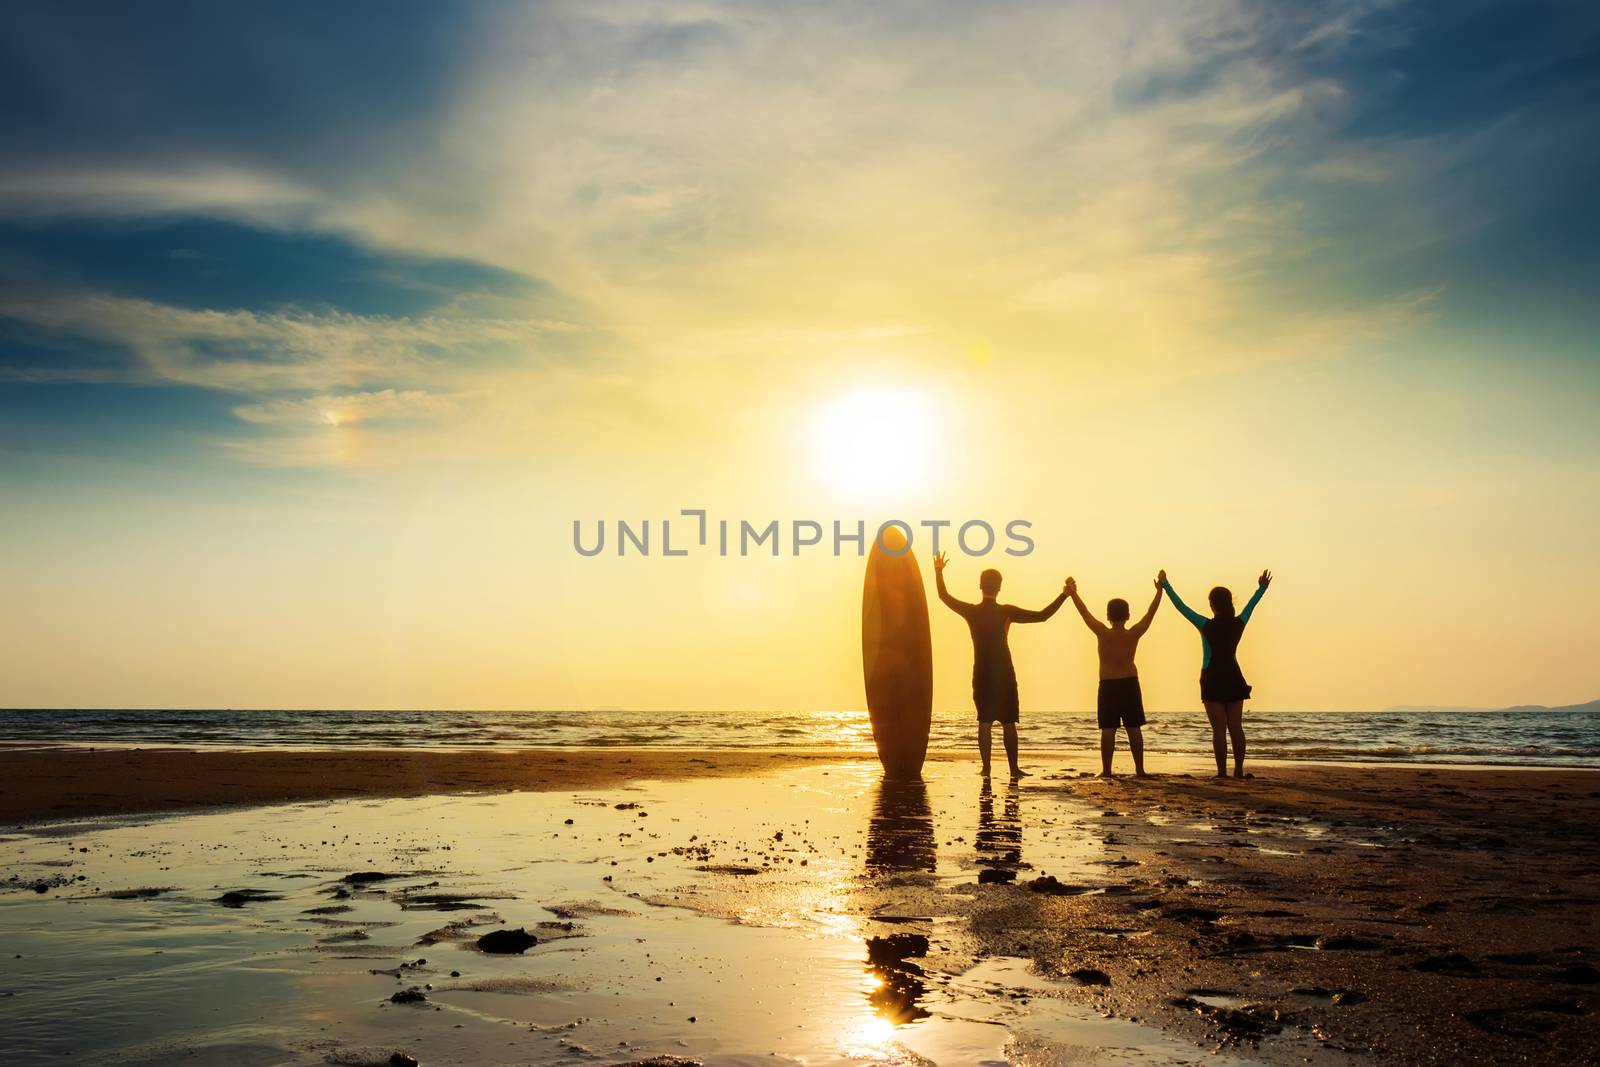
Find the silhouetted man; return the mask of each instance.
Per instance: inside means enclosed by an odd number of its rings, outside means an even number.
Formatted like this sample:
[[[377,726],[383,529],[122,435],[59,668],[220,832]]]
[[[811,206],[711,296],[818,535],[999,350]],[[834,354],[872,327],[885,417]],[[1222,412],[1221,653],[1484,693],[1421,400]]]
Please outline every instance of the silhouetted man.
[[[943,574],[948,558],[941,552],[934,560],[938,596],[946,605],[966,620],[974,643],[973,696],[979,724],[978,737],[983,775],[989,776],[993,722],[1002,723],[1004,743],[1012,778],[1025,776],[1018,763],[1017,723],[1019,718],[1019,701],[1016,677],[1007,639],[1008,627],[1014,622],[1032,623],[1048,620],[1068,598],[1065,590],[1043,610],[1034,611],[998,603],[997,597],[1002,581],[1000,571],[985,569],[978,578],[983,600],[977,604],[959,601],[948,593]]]

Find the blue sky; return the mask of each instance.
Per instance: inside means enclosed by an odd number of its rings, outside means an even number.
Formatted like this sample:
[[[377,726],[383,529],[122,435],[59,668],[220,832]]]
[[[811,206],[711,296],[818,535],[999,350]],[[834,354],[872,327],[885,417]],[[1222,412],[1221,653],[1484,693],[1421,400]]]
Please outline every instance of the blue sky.
[[[195,383],[144,365],[125,323],[92,325],[28,308],[88,295],[173,309],[405,320],[446,313],[463,329],[478,316],[535,318],[600,330],[661,295],[672,317],[723,315],[738,262],[780,252],[795,226],[816,225],[848,249],[854,218],[830,218],[827,189],[807,189],[789,218],[762,197],[762,169],[795,162],[848,184],[853,152],[874,181],[882,166],[964,154],[961,135],[986,126],[1003,132],[969,153],[995,174],[992,191],[961,183],[947,194],[1010,197],[995,232],[1117,190],[1088,188],[1071,145],[1108,139],[1161,202],[1137,248],[1110,248],[1111,256],[1207,255],[1206,278],[1239,303],[1216,324],[1229,342],[1328,318],[1392,317],[1420,307],[1437,326],[1538,338],[1519,358],[1585,362],[1599,255],[1595,238],[1600,17],[1586,4],[1198,5],[1183,18],[1163,7],[996,5],[987,16],[955,4],[795,10],[757,4],[697,6],[681,15],[650,7],[383,5],[163,5],[160,16],[116,4],[8,4],[0,76],[7,158],[0,166],[0,277],[12,295],[1,319],[3,389],[43,397],[38,382],[96,382],[132,406],[174,403],[143,387]],[[402,374],[369,367],[334,382],[349,391],[405,387]],[[792,98],[797,140],[772,144],[759,126]],[[550,167],[568,168],[542,197],[519,187]],[[1101,34],[1110,62],[1059,46]],[[789,33],[795,56],[765,72],[766,52]],[[192,363],[225,353],[221,339],[196,339]],[[482,359],[463,336],[438,362]],[[870,120],[827,122],[865,99]],[[201,421],[218,398],[194,399]],[[748,92],[749,116],[727,97]]]
[[[1587,3],[1210,3],[667,4],[6,4],[0,31],[0,494],[28,528],[9,544],[9,565],[23,571],[102,500],[148,501],[166,539],[220,507],[247,508],[290,540],[307,507],[386,521],[423,512],[440,488],[542,502],[501,518],[543,546],[541,513],[715,490],[738,502],[768,501],[794,412],[835,392],[894,378],[926,380],[931,395],[972,399],[953,448],[978,469],[1002,440],[1041,455],[1086,455],[1089,433],[1126,434],[1155,410],[1171,413],[1158,444],[1180,457],[1178,419],[1254,428],[1232,471],[1203,479],[1163,465],[1153,476],[1175,500],[1291,478],[1325,511],[1352,509],[1372,523],[1399,499],[1438,502],[1395,561],[1350,557],[1374,588],[1426,557],[1422,529],[1463,528],[1524,507],[1534,487],[1566,486],[1561,507],[1528,521],[1568,547],[1600,512],[1599,359],[1600,9]],[[980,483],[971,497],[1034,508],[1038,487],[1020,476]],[[1536,544],[1473,542],[1511,583]],[[1478,693],[1394,692],[1394,702],[1485,703]],[[1100,505],[1134,509],[1107,459]],[[1561,556],[1594,589],[1593,566],[1566,546]],[[1523,678],[1504,682],[1508,703],[1533,698]],[[1348,702],[1385,702],[1377,687],[1351,689]]]

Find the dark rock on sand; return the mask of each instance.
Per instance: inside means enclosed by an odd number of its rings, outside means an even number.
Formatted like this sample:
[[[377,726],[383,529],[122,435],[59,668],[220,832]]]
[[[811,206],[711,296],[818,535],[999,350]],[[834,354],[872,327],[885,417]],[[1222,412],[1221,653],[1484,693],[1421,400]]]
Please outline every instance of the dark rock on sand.
[[[1083,985],[1109,986],[1111,982],[1110,976],[1102,970],[1091,968],[1079,968],[1068,973],[1068,977]]]
[[[1581,984],[1588,985],[1600,982],[1600,970],[1589,964],[1581,962],[1576,962],[1567,965],[1547,976],[1552,980],[1571,984]]]
[[[1441,955],[1428,957],[1412,965],[1414,969],[1428,973],[1435,973],[1461,977],[1476,976],[1479,972],[1479,966],[1472,960],[1458,951]]]
[[[1056,877],[1049,875],[1043,875],[1024,884],[1032,892],[1058,896],[1075,895],[1080,895],[1088,891],[1088,887],[1079,885],[1071,885],[1060,882]]]
[[[485,910],[487,906],[475,902],[481,900],[510,899],[504,895],[482,894],[476,895],[440,892],[436,893],[399,893],[393,898],[403,910],[459,911],[466,910]]]
[[[1556,1028],[1558,1022],[1541,1016],[1537,1009],[1499,1008],[1487,1008],[1465,1012],[1463,1017],[1473,1025],[1490,1033],[1514,1038],[1531,1039],[1545,1036]]]
[[[1016,871],[994,868],[986,868],[979,871],[978,876],[978,884],[1008,884],[1014,882],[1016,875]]]
[[[403,873],[374,871],[362,871],[345,875],[340,881],[354,885],[365,884],[405,877]]]
[[[701,1061],[670,1055],[652,1057],[645,1060],[628,1061],[618,1067],[701,1067]]]
[[[387,1062],[390,1067],[420,1067],[419,1061],[408,1054],[400,1052],[394,1052]]]
[[[499,914],[492,912],[486,915],[463,919],[455,921],[425,934],[413,944],[420,946],[426,946],[442,942],[471,940],[474,936],[469,932],[473,928],[503,921]]]
[[[1314,944],[1317,949],[1325,951],[1372,951],[1382,947],[1381,943],[1370,939],[1353,936],[1341,935],[1319,937]]]
[[[268,901],[274,901],[283,899],[282,895],[262,890],[250,889],[229,891],[214,899],[214,902],[221,904],[226,907],[241,907],[247,904]]]
[[[398,1004],[412,1004],[425,1002],[427,998],[424,992],[413,987],[395,993],[389,998],[391,1002]]]
[[[479,937],[476,942],[477,948],[484,952],[494,954],[520,954],[537,944],[537,938],[527,933],[525,929],[520,927],[515,929],[504,929],[492,931]]]
[[[1275,1009],[1259,1005],[1247,1005],[1241,1008],[1216,1007],[1186,996],[1172,999],[1169,1003],[1175,1007],[1193,1012],[1210,1020],[1231,1040],[1258,1040],[1264,1036],[1278,1033],[1283,1029],[1280,1013]]]

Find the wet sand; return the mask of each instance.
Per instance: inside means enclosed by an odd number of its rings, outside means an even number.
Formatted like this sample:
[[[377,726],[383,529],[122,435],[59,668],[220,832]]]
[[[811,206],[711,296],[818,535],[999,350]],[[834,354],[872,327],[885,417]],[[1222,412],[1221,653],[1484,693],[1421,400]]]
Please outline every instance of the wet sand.
[[[1253,779],[1216,782],[1192,764],[1168,763],[1154,780],[1090,778],[1088,759],[1038,758],[1034,778],[984,786],[964,753],[930,765],[928,786],[884,787],[870,762],[826,753],[557,751],[539,753],[23,751],[0,752],[6,810],[55,818],[211,804],[257,805],[282,799],[527,790],[527,796],[353,802],[227,811],[171,824],[187,848],[205,826],[230,843],[249,821],[309,810],[342,823],[422,827],[415,804],[471,805],[485,828],[463,837],[457,816],[404,854],[421,885],[438,878],[439,859],[517,845],[518,863],[575,862],[563,892],[623,895],[629,906],[702,916],[699,965],[761,984],[804,970],[822,987],[850,980],[855,1014],[826,1024],[861,1036],[866,1052],[836,1062],[976,1062],[991,1029],[1003,1028],[997,1062],[1059,1063],[1104,1060],[1113,1045],[1134,1062],[1187,1062],[1175,1049],[1222,1049],[1256,1062],[1550,1063],[1600,1061],[1600,864],[1591,847],[1600,810],[1600,772],[1258,764]],[[72,848],[12,885],[19,917],[32,899],[139,887],[138,861],[123,859],[78,882]],[[701,1024],[661,1030],[650,1050],[714,1064],[736,1038],[704,1027],[739,1000],[727,987],[693,989]],[[613,1025],[630,1041],[667,1025],[638,1016],[637,991],[619,990],[584,1026]],[[344,850],[307,838],[293,858],[338,889]],[[572,920],[556,910],[527,911],[514,887],[505,904],[485,898],[509,926]],[[497,974],[496,981],[570,980],[559,944],[538,973]],[[621,972],[639,969],[635,939],[617,931]],[[803,938],[749,946],[750,930],[797,930]],[[762,1031],[760,1055],[786,1052],[794,1040]],[[345,933],[388,944],[386,927],[355,924]],[[267,841],[251,864],[281,863],[281,846]],[[609,823],[589,844],[581,832],[602,814]],[[160,905],[161,897],[117,900],[122,909]],[[150,873],[143,885],[179,884],[176,875]],[[435,1060],[452,1037],[428,1032]],[[1102,1014],[1133,1029],[1097,1031]],[[518,870],[505,859],[483,860],[485,870]],[[373,954],[399,967],[400,946]],[[25,880],[42,872],[49,883],[37,894]],[[578,983],[592,1000],[599,971]],[[553,804],[578,805],[566,824]]]
[[[858,759],[860,755],[806,751],[619,749],[450,750],[430,749],[227,749],[43,747],[0,747],[0,825],[30,821],[349,798],[599,788],[635,780],[744,775],[790,766]]]
[[[1579,1063],[1600,1061],[1600,860],[1593,846],[1600,809],[1600,772],[1263,764],[1250,781],[1219,781],[1203,775],[1152,780],[1055,778],[1048,789],[1096,807],[1111,881],[1101,893],[1065,896],[1014,888],[979,899],[971,917],[983,952],[1025,947],[1044,974],[1093,967],[1109,980],[1093,996],[1109,1010],[1148,1019],[1219,1044],[1272,1046],[1280,1034],[1312,1034],[1324,1048],[1412,1063]]]

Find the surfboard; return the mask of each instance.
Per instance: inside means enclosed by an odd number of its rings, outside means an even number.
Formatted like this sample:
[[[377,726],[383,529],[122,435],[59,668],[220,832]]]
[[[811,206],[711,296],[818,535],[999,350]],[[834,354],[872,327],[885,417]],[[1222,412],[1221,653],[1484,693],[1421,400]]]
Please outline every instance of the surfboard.
[[[875,539],[867,561],[862,604],[862,645],[866,700],[876,748],[887,778],[920,778],[930,733],[932,704],[932,655],[928,608],[919,568],[902,531],[888,526],[879,540]]]

